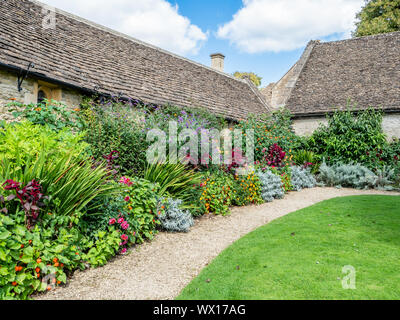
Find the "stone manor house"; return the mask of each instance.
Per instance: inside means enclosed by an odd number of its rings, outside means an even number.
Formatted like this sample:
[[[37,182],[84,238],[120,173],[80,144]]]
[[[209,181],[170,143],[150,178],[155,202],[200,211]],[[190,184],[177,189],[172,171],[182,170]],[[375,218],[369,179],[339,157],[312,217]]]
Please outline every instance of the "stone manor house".
[[[50,11],[48,7],[37,1],[19,0],[0,1],[0,120],[9,120],[11,116],[7,112],[6,104],[13,100],[27,104],[40,102],[43,98],[58,100],[73,108],[78,107],[83,95],[117,96],[123,99],[133,99],[158,105],[171,104],[179,106],[202,107],[231,121],[237,121],[251,114],[261,115],[282,107],[289,108],[294,116],[295,130],[300,134],[310,134],[325,118],[326,113],[345,108],[349,100],[356,104],[357,111],[370,107],[380,108],[385,111],[384,128],[389,137],[400,137],[400,32],[327,43],[311,41],[298,61],[281,80],[260,90],[248,79],[238,79],[224,72],[224,56],[218,53],[211,55],[211,67],[205,66],[60,10]]]

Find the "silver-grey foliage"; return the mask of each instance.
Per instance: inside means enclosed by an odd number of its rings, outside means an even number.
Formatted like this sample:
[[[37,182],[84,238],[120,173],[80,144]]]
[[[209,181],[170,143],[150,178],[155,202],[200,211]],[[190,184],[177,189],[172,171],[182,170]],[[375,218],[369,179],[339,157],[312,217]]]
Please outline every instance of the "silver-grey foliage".
[[[257,175],[260,181],[261,187],[261,195],[264,201],[268,202],[272,202],[275,199],[281,199],[283,198],[285,193],[284,190],[281,178],[270,171],[269,170],[264,172],[258,171],[257,170]]]
[[[319,180],[325,185],[330,186],[350,187],[358,189],[378,188],[389,189],[392,183],[391,179],[394,172],[390,169],[386,169],[378,170],[377,175],[369,169],[359,164],[348,164],[350,165],[341,164],[329,166],[323,163],[320,168]]]
[[[181,210],[180,207],[182,204],[181,200],[168,199],[164,199],[163,201],[165,208],[165,213],[158,217],[160,221],[163,229],[169,232],[189,232],[190,228],[194,225],[194,220],[190,212]]]
[[[305,188],[312,188],[316,186],[316,181],[309,169],[306,169],[302,167],[295,166],[290,169],[292,169],[291,182],[294,191],[300,191]]]

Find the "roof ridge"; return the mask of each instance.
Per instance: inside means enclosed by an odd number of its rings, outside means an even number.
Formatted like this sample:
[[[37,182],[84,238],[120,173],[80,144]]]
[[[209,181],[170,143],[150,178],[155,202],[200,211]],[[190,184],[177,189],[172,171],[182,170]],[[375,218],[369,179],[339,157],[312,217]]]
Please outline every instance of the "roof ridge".
[[[289,100],[302,72],[303,72],[305,66],[309,60],[311,54],[314,49],[320,42],[319,40],[313,40],[309,41],[302,55],[298,61],[296,63],[289,71],[293,68],[298,69],[295,73],[294,79],[295,79],[294,83],[283,103],[283,105],[286,105]]]
[[[382,33],[357,37],[345,39],[337,40],[332,41],[320,42],[321,45],[328,44],[333,44],[337,43],[354,41],[367,39],[368,38],[373,38],[386,37],[395,35],[399,35],[400,37],[400,31],[392,31],[394,32]]]
[[[200,63],[181,56],[151,44],[145,42],[123,33],[92,21],[79,16],[68,12],[58,8],[44,3],[37,0],[26,0],[40,6],[44,7],[53,8],[57,13],[65,16],[75,20],[79,22],[84,23],[90,26],[112,34],[126,39],[139,44],[156,50],[182,60],[206,69],[235,80],[244,83],[248,83],[242,79],[237,78],[227,73],[216,70],[210,67]]]
[[[258,88],[255,85],[249,78],[246,78],[244,79],[249,86],[250,88],[257,97],[259,100],[265,107],[267,111],[272,111],[272,108],[269,103],[260,92]]]

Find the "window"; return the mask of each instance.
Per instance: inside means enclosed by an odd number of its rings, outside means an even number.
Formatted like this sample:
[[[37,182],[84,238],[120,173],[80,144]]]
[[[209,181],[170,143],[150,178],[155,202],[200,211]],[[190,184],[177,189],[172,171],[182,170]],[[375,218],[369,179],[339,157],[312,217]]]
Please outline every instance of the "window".
[[[43,90],[39,90],[37,96],[37,103],[42,103],[44,99],[48,99],[46,94]]]

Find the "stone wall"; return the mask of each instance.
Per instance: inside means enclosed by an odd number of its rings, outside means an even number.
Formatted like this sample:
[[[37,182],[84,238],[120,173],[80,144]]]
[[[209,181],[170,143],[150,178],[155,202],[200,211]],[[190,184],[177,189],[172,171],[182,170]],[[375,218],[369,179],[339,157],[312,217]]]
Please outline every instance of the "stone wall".
[[[18,78],[16,74],[5,70],[0,69],[0,120],[4,120],[8,121],[13,119],[12,115],[8,111],[7,104],[14,101],[26,104],[35,103],[37,102],[37,91],[41,84],[37,79],[29,78],[25,79],[22,85],[22,91],[19,93],[17,86]],[[55,85],[49,84],[55,92],[54,88],[58,88],[57,91],[61,93],[61,102],[65,104],[72,109],[78,107],[82,100],[81,94],[77,91],[66,88],[61,88]]]
[[[303,118],[295,119],[293,126],[296,133],[301,136],[309,136],[322,124],[327,125],[327,120],[323,116],[318,118]],[[385,114],[383,118],[383,122],[382,124],[384,133],[386,134],[389,141],[395,138],[400,138],[400,114]]]

